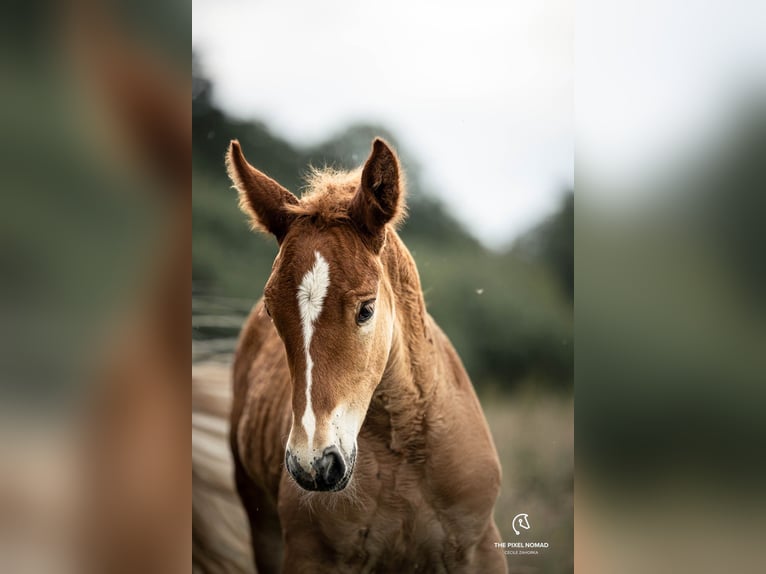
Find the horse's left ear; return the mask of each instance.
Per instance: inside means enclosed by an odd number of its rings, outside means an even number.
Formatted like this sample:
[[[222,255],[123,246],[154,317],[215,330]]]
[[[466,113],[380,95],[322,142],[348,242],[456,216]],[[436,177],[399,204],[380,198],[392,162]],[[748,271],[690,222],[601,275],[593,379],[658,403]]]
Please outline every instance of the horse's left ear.
[[[363,168],[360,185],[349,207],[349,214],[356,224],[368,237],[372,246],[376,251],[381,248],[385,237],[385,226],[390,223],[396,225],[404,216],[404,185],[397,156],[388,144],[377,137],[372,144],[372,151]]]
[[[240,208],[250,216],[252,228],[272,233],[280,244],[283,240],[294,217],[289,212],[286,208],[291,205],[296,205],[300,202],[292,193],[248,163],[242,152],[240,144],[237,140],[231,140],[226,157],[226,165],[228,174],[238,192]]]

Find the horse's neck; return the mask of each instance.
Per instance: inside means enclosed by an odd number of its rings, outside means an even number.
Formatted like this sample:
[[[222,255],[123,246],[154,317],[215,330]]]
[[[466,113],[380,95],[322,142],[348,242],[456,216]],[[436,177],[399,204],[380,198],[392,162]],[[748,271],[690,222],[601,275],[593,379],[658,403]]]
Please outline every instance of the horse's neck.
[[[431,381],[433,360],[434,347],[417,268],[411,255],[395,232],[391,232],[384,248],[383,260],[393,294],[395,309],[395,326],[390,359],[386,374],[396,382],[407,386],[411,384],[419,388],[418,393],[425,394]]]
[[[396,332],[401,342],[406,348],[402,350],[413,359],[417,359],[418,355],[428,351],[429,344],[428,322],[426,307],[417,267],[409,251],[396,233],[390,231],[382,257],[393,293],[396,310]]]
[[[441,370],[440,357],[434,342],[432,328],[426,310],[416,266],[409,252],[395,233],[390,233],[382,257],[394,296],[395,312],[394,334],[388,364],[376,391],[365,423],[371,433],[387,440],[392,450],[404,452],[410,458],[422,456],[421,442],[425,439],[426,421],[429,403],[433,400]]]

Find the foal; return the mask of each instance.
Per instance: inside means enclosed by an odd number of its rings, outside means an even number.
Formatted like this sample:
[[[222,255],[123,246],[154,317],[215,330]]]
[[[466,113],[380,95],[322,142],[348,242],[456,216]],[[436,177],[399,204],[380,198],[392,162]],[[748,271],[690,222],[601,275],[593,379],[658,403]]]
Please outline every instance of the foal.
[[[243,328],[234,363],[234,392],[230,437],[238,491],[249,518],[255,562],[259,572],[449,572],[490,573],[507,571],[503,554],[493,545],[501,539],[491,513],[500,487],[501,469],[492,439],[470,380],[450,342],[426,311],[415,263],[394,229],[404,213],[404,187],[396,154],[382,140],[376,139],[363,170],[349,173],[317,172],[309,183],[309,192],[300,199],[247,163],[236,140],[231,143],[227,156],[228,171],[254,227],[272,233],[281,246],[263,294]]]

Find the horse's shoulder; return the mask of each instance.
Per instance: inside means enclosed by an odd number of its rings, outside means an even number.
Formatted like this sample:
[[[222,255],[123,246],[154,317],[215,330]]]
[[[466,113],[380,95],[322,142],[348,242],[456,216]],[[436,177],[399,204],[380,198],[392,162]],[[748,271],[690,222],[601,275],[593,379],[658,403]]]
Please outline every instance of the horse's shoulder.
[[[238,395],[246,395],[254,385],[267,388],[258,390],[262,393],[269,393],[272,388],[278,393],[289,381],[289,374],[284,346],[271,320],[266,312],[262,298],[254,306],[241,332],[234,358],[233,373],[235,401]]]
[[[263,299],[259,299],[253,307],[240,333],[236,351],[234,357],[233,369],[234,389],[235,396],[243,390],[248,385],[253,367],[257,360],[265,355],[266,350],[279,342],[279,338],[273,325],[265,310]]]
[[[241,332],[233,366],[233,402],[231,414],[232,447],[236,450],[251,474],[271,474],[267,466],[271,465],[280,470],[284,447],[280,438],[285,432],[285,426],[289,420],[289,374],[283,346],[270,319],[265,311],[262,300],[258,300],[253,308]],[[254,441],[253,437],[261,437],[261,441]]]

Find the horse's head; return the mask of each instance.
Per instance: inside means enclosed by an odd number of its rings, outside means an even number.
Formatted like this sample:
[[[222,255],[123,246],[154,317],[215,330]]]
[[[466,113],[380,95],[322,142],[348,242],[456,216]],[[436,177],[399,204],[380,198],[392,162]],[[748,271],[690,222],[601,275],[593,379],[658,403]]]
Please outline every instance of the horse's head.
[[[376,139],[364,169],[331,181],[315,182],[315,189],[301,200],[247,163],[237,142],[232,142],[227,157],[228,171],[239,193],[241,206],[251,217],[254,226],[275,235],[281,247],[264,291],[264,312],[269,314],[286,350],[292,385],[292,425],[285,456],[287,470],[301,487],[308,490],[337,491],[345,487],[353,474],[357,438],[375,389],[387,365],[394,329],[395,312],[394,299],[380,256],[386,238],[387,226],[400,218],[403,210],[403,188],[398,161],[393,151],[382,141]]]

